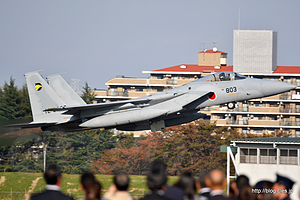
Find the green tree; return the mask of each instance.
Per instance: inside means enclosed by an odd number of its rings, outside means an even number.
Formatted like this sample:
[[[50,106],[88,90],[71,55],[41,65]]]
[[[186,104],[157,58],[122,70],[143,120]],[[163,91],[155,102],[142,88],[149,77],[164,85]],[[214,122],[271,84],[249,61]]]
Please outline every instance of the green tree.
[[[73,174],[82,173],[87,170],[91,170],[91,164],[93,160],[100,158],[103,151],[110,149],[115,148],[116,143],[116,139],[111,131],[107,130],[103,130],[97,129],[98,130],[83,131],[79,132],[57,133],[59,132],[53,133],[43,140],[49,139],[46,143],[48,142],[47,155],[47,164],[55,163],[60,165],[64,173],[71,173]]]
[[[46,132],[33,139],[17,143],[10,146],[0,146],[0,170],[30,172],[41,172],[43,169],[44,157],[43,153],[44,145],[47,145],[47,154],[46,161],[47,165],[52,164],[56,164],[60,165],[64,173],[78,174],[92,169],[92,161],[101,158],[103,151],[115,148],[117,144],[117,139],[110,130],[95,130],[63,133],[61,132]],[[31,147],[35,146],[35,148]]]
[[[22,100],[20,103],[19,108],[21,112],[21,114],[24,119],[28,119],[32,120],[32,116],[31,109],[30,101],[28,93],[27,85],[24,84],[20,90],[19,89],[19,94]]]
[[[17,86],[15,84],[15,80],[11,76],[8,84],[5,80],[5,82],[3,87],[0,91],[0,119],[5,120],[25,119],[31,117],[29,98],[28,99],[27,89],[24,85],[21,90],[18,90]]]
[[[82,99],[88,104],[92,104],[95,99],[96,94],[92,90],[89,86],[87,82],[85,82],[85,87],[84,85],[83,90],[84,90],[81,96]]]
[[[129,148],[134,146],[138,144],[137,143],[134,137],[134,134],[132,133],[128,134],[120,133],[121,134],[117,135],[118,144],[122,147],[125,148]]]

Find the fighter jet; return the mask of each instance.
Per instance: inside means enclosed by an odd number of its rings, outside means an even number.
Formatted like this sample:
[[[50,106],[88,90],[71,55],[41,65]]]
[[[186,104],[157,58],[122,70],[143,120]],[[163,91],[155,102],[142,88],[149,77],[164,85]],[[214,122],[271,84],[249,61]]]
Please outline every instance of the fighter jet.
[[[196,120],[205,116],[205,114],[199,112],[201,108],[219,105],[227,104],[232,106],[236,102],[265,97],[274,95],[288,91],[297,87],[284,82],[250,78],[234,72],[227,71],[213,74],[200,78],[182,86],[151,95],[134,99],[111,102],[92,104],[86,104],[81,98],[60,75],[54,75],[47,78],[48,82],[37,72],[30,72],[25,74],[30,100],[33,117],[33,121],[28,124],[20,124],[12,126],[23,128],[41,127],[42,131],[75,131],[89,129],[105,128],[108,129],[115,128],[119,130],[130,131],[144,130],[159,131],[171,126],[178,125]]]

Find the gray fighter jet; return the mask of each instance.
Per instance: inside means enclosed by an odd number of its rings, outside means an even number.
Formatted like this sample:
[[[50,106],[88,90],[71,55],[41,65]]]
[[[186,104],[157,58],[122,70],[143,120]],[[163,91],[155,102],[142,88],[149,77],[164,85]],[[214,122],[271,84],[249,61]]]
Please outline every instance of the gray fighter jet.
[[[94,104],[86,104],[59,74],[47,77],[48,81],[47,83],[38,72],[31,72],[25,74],[29,94],[33,117],[33,123],[13,125],[22,128],[27,128],[40,127],[44,131],[74,131],[87,129],[104,128],[108,129],[113,128],[129,131],[146,130],[158,131],[170,126],[178,125],[196,120],[205,116],[205,114],[197,112],[202,108],[218,105],[227,104],[233,108],[235,102],[270,96],[285,92],[295,88],[297,86],[283,82],[250,78],[234,72],[221,72],[209,75],[196,80],[182,86],[148,96],[137,98],[136,99]]]

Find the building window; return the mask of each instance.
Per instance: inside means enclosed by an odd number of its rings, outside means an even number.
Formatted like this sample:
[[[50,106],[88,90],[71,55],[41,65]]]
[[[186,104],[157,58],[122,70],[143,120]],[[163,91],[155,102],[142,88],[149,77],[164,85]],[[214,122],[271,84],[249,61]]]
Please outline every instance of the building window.
[[[256,165],[257,161],[257,149],[244,148],[240,148],[240,163],[255,163]]]
[[[138,92],[143,92],[143,88],[135,88],[135,91]]]
[[[257,116],[258,120],[264,120],[263,116],[258,116],[258,118]]]
[[[275,116],[269,116],[269,120],[277,120],[277,117]]]
[[[292,84],[291,83],[291,78],[287,78],[282,81],[284,82]]]
[[[296,126],[300,126],[300,118],[298,117],[296,117],[296,125],[295,123]],[[296,130],[296,132],[297,132],[297,131]]]
[[[263,164],[277,164],[277,150],[275,149],[260,149],[260,163]]]
[[[164,89],[165,88],[157,88],[157,92],[162,92]]]
[[[156,75],[156,79],[163,79],[165,77],[162,75]]]
[[[296,79],[296,84],[298,88],[300,85],[300,79]]]
[[[224,115],[218,115],[218,119],[226,119],[226,116]]]
[[[221,53],[221,58],[227,58],[227,54],[225,54]]]
[[[295,135],[296,137],[300,137],[300,130],[295,129],[297,130],[296,131]]]
[[[298,155],[297,150],[287,149],[281,149],[280,152],[280,164],[287,164],[294,165],[298,165]]]
[[[300,111],[300,105],[298,104],[296,104],[296,111],[294,112],[299,113]]]

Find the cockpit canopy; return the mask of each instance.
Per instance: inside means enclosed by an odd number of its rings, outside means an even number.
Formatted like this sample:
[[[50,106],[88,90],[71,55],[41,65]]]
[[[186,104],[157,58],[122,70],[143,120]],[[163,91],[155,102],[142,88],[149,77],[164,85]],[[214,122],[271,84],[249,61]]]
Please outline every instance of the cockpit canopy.
[[[228,81],[237,80],[246,79],[247,77],[243,75],[239,74],[235,72],[229,71],[222,71],[224,72],[220,72],[209,75],[199,79],[199,80],[208,82],[223,81]]]

